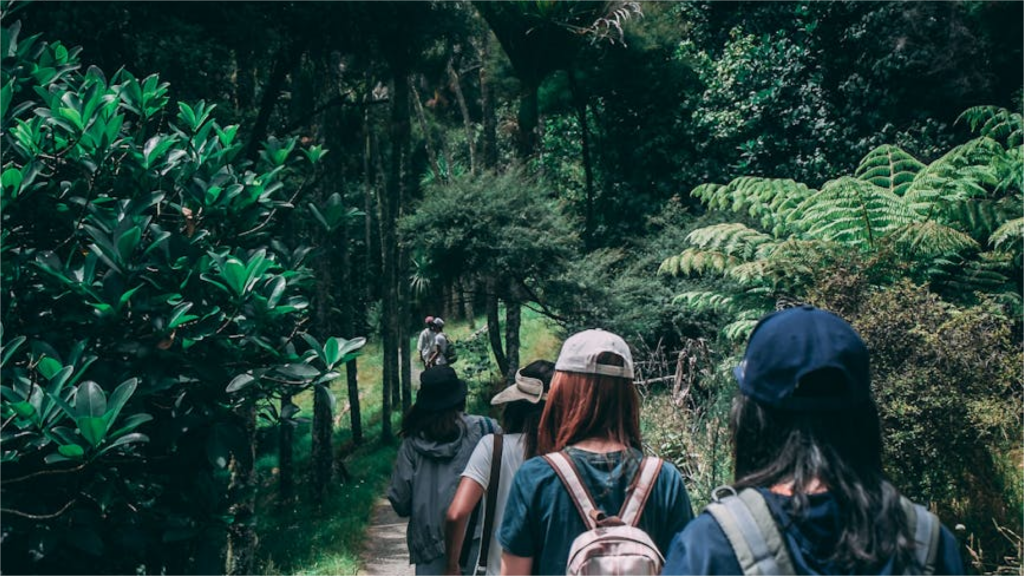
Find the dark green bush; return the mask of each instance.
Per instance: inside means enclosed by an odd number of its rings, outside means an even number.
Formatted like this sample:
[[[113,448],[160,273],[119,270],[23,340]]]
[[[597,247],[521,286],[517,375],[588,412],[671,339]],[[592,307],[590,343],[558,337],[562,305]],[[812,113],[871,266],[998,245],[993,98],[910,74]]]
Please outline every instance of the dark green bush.
[[[912,497],[935,506],[949,525],[963,523],[968,531],[979,535],[988,552],[996,552],[1007,541],[996,533],[994,522],[1021,532],[1021,486],[1024,481],[1019,465],[1020,417],[1024,410],[1019,369],[1024,362],[1019,343],[1012,338],[1012,324],[997,306],[986,304],[967,308],[950,305],[924,289],[903,281],[890,289],[867,295],[852,321],[871,351],[873,386],[883,424],[886,469],[900,489]]]
[[[226,535],[251,534],[253,433],[258,409],[281,396],[329,382],[362,341],[317,340],[302,332],[311,274],[304,261],[311,247],[289,246],[277,239],[280,225],[323,149],[296,150],[294,139],[268,142],[256,163],[241,158],[237,126],[220,126],[213,118],[213,105],[180,103],[170,111],[167,85],[154,75],[140,80],[123,69],[109,77],[93,66],[83,72],[76,51],[34,36],[20,39],[18,23],[2,29],[0,94],[3,154],[0,247],[2,347],[2,571],[20,573],[223,572]]]

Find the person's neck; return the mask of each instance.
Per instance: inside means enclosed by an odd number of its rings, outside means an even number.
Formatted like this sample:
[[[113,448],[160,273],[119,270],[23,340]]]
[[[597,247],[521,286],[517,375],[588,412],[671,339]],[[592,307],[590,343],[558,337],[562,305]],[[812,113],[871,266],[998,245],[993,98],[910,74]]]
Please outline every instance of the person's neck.
[[[572,447],[589,452],[602,453],[607,453],[623,451],[627,449],[625,445],[619,441],[607,438],[588,438],[571,445]]]
[[[810,481],[802,492],[805,494],[820,494],[828,491],[828,487],[817,478],[815,478]],[[792,480],[787,482],[779,483],[772,486],[768,489],[773,493],[785,496],[794,496],[793,489],[794,485]]]

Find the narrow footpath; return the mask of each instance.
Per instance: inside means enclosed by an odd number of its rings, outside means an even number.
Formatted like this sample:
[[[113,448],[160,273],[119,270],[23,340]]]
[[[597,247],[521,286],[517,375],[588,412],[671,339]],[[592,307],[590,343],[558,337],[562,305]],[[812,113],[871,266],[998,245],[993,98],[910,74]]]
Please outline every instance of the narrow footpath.
[[[365,576],[413,576],[415,567],[410,565],[405,537],[407,521],[397,516],[386,499],[381,498],[375,505],[361,558],[363,567],[358,575]]]

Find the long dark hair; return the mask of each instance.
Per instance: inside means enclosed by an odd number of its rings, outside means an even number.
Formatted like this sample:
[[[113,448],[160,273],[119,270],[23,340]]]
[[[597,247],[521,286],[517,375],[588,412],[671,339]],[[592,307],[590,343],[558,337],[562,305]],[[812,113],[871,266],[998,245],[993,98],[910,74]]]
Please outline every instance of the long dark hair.
[[[546,405],[546,401],[532,403],[526,400],[519,400],[503,405],[501,417],[502,427],[506,433],[520,433],[524,435],[524,458],[528,459],[537,455],[538,433],[541,415]],[[526,377],[540,380],[543,384],[544,393],[549,391],[554,371],[554,363],[543,360],[537,360],[522,368],[519,373]]]
[[[459,405],[439,411],[427,410],[414,403],[403,416],[400,436],[407,438],[419,437],[437,442],[449,442],[458,438],[461,433],[462,421],[460,417],[465,408],[465,401],[462,401]]]
[[[639,398],[631,380],[612,376],[556,371],[546,407],[541,417],[538,441],[538,449],[542,454],[562,450],[567,446],[589,438],[607,438],[638,449],[642,449],[642,440],[639,422]],[[620,366],[624,365],[624,358],[605,351],[598,356],[598,363]]]
[[[832,560],[853,573],[873,573],[894,556],[898,566],[911,566],[914,561],[914,540],[897,491],[884,475],[881,462],[882,443],[879,416],[873,399],[838,411],[818,412],[798,412],[769,408],[739,393],[734,402],[731,415],[735,469],[735,488],[769,487],[782,483],[792,483],[791,514],[797,517],[809,506],[807,493],[815,480],[823,484],[836,500],[840,511],[842,529]],[[819,393],[835,382],[827,373],[801,381],[800,391],[811,394]]]

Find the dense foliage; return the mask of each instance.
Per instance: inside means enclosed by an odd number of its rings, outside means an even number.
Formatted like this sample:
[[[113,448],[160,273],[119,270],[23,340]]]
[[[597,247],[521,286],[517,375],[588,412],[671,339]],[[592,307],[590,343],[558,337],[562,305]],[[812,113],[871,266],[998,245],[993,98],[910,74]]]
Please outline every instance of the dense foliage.
[[[168,85],[154,75],[140,80],[124,69],[109,77],[93,66],[83,72],[76,51],[38,37],[20,38],[18,22],[3,30],[3,63],[2,316],[4,569],[17,572],[54,571],[72,565],[85,572],[151,570],[220,572],[226,535],[238,536],[253,520],[249,501],[256,410],[268,401],[313,386],[325,387],[363,341],[331,338],[322,343],[304,332],[311,275],[305,261],[312,248],[280,240],[279,226],[325,150],[315,146],[299,152],[295,140],[270,140],[256,163],[239,160],[238,126],[220,126],[210,105],[178,103],[176,114],[168,109]],[[275,413],[293,419],[297,410]]]

